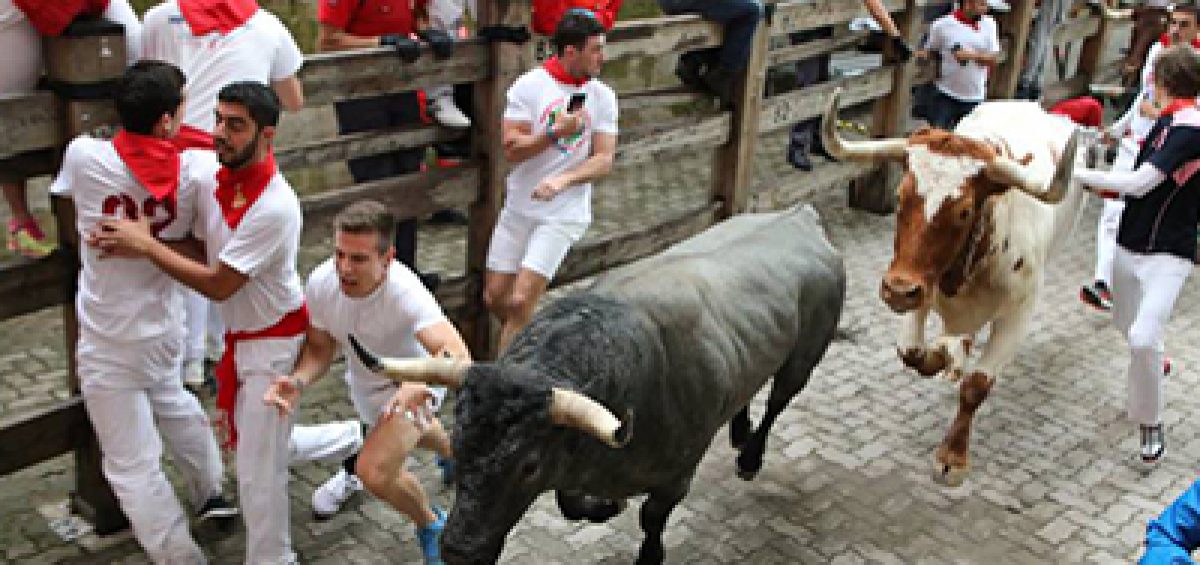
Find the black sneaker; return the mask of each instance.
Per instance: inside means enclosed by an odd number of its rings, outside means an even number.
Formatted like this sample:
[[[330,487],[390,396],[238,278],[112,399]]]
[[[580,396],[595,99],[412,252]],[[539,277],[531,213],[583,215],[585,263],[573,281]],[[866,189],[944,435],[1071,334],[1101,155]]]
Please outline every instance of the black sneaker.
[[[1106,283],[1100,280],[1096,280],[1090,285],[1084,285],[1081,289],[1079,295],[1080,300],[1086,304],[1102,312],[1107,312],[1111,310],[1112,306],[1112,297],[1111,292]]]
[[[230,503],[221,495],[216,495],[209,498],[201,508],[197,511],[197,515],[200,520],[204,520],[215,519],[220,520],[233,518],[239,515],[240,511],[237,507]]]
[[[1141,435],[1140,448],[1140,455],[1141,459],[1144,463],[1151,464],[1157,463],[1161,458],[1165,450],[1165,437],[1162,424],[1152,426],[1142,425],[1139,426]]]

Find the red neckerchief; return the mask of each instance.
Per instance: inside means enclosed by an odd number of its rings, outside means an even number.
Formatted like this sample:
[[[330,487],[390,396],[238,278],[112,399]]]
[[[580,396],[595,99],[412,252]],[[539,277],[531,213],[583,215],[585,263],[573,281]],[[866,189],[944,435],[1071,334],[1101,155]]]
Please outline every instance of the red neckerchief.
[[[122,129],[112,139],[113,146],[120,158],[138,182],[156,199],[173,198],[178,186],[179,178],[179,154],[174,144],[168,139],[132,133]]]
[[[1180,98],[1181,99],[1176,99],[1162,110],[1160,114],[1160,118],[1172,115],[1179,111],[1196,105],[1196,99]]]
[[[263,193],[277,171],[273,153],[269,152],[266,159],[246,166],[236,171],[222,166],[217,174],[217,185],[215,195],[225,220],[230,229],[236,229],[245,214]]]
[[[976,31],[979,31],[981,17],[973,19],[968,16],[961,9],[957,9],[953,12],[953,16],[961,23],[971,28]]]
[[[178,0],[178,4],[181,14],[188,24],[193,35],[199,37],[215,31],[227,34],[240,27],[254,15],[259,8],[256,0]]]
[[[237,436],[234,413],[237,395],[240,384],[237,374],[236,353],[237,343],[248,340],[294,337],[305,333],[309,325],[309,316],[305,303],[300,308],[285,315],[274,324],[264,329],[249,331],[226,332],[224,336],[224,351],[214,370],[218,386],[216,404],[219,414],[217,426],[221,433],[223,447],[228,450],[236,448]],[[248,401],[258,402],[259,398]]]
[[[1160,36],[1159,41],[1163,46],[1165,48],[1171,46],[1172,42],[1169,33],[1165,33]],[[1191,46],[1196,49],[1200,49],[1200,37],[1194,38],[1191,42]]]
[[[41,35],[55,37],[61,35],[69,24],[81,14],[100,15],[107,9],[110,0],[14,0],[14,4],[24,13],[26,17]]]
[[[577,77],[569,73],[562,64],[557,56],[552,56],[543,63],[543,67],[557,82],[577,87],[581,87],[592,78],[585,75],[582,77]]]
[[[204,130],[188,125],[184,124],[180,128],[177,134],[171,140],[179,151],[190,149],[199,149],[214,150],[214,145],[212,135]]]

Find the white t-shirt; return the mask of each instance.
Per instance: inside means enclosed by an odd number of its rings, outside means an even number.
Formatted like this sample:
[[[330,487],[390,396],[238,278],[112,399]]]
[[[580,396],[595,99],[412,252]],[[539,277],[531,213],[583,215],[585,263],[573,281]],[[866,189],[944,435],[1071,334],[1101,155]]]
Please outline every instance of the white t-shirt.
[[[262,194],[245,213],[236,230],[230,229],[215,197],[216,173],[219,168],[214,152],[199,151],[204,157],[206,187],[198,191],[195,235],[204,241],[209,265],[223,263],[250,278],[245,285],[223,302],[217,302],[218,309],[229,331],[257,331],[274,325],[285,315],[299,308],[304,302],[302,283],[295,267],[302,227],[301,207],[297,196],[281,174],[277,173]]]
[[[961,22],[951,14],[936,19],[930,27],[926,48],[940,52],[941,56],[940,75],[935,86],[945,94],[962,101],[977,102],[985,99],[988,74],[988,68],[974,61],[961,65],[951,52],[956,44],[967,50],[996,54],[1000,53],[1000,47],[995,20],[989,16],[981,16],[977,30]]]
[[[351,351],[347,336],[352,333],[364,346],[381,355],[402,358],[426,357],[430,355],[416,338],[416,333],[447,319],[434,297],[410,269],[395,261],[390,264],[385,281],[371,295],[361,298],[350,298],[341,290],[334,260],[329,258],[310,273],[305,292],[312,326],[330,334],[345,352]],[[362,420],[372,425],[383,403],[391,397],[397,386],[395,382],[372,372],[362,365],[356,354],[347,354],[345,378],[352,391],[352,398]]]
[[[515,166],[507,178],[506,208],[527,217],[546,220],[591,222],[591,182],[571,186],[549,201],[544,202],[532,199],[533,190],[543,179],[573,168],[591,156],[593,133],[618,134],[618,107],[616,95],[612,89],[597,79],[590,80],[580,88],[559,83],[541,66],[521,75],[507,91],[507,103],[503,119],[530,123],[534,134],[543,135],[558,114],[564,111],[571,94],[581,91],[587,93],[584,107],[585,127],[578,135],[556,141],[554,145],[535,156]]]
[[[175,0],[168,0],[146,12],[144,19],[143,46],[145,58],[161,60],[178,65],[187,78],[187,100],[184,123],[211,133],[214,127],[214,111],[220,89],[233,82],[248,80],[269,84],[295,75],[303,63],[303,55],[286,27],[270,12],[260,9],[241,27],[225,35],[215,31],[199,38],[193,35]]]
[[[155,200],[134,177],[117,153],[111,142],[80,136],[70,143],[65,153],[61,170],[50,188],[51,193],[72,198],[76,212],[76,228],[82,240],[102,219],[148,217],[158,237],[165,240],[183,238],[189,233],[196,214],[197,166],[204,159],[200,151],[184,151],[180,157],[180,184],[173,205]],[[145,259],[99,258],[99,251],[89,246],[80,245],[82,265],[76,302],[80,326],[88,333],[116,342],[132,342],[170,337],[177,334],[182,325],[182,298],[179,286],[153,263]]]

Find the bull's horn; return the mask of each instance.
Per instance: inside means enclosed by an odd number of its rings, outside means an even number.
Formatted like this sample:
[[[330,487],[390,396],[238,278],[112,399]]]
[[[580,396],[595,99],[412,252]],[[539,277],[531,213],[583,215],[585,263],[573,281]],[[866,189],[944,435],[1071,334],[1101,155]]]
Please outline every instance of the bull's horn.
[[[631,436],[628,423],[624,424],[604,406],[589,397],[574,391],[558,388],[553,388],[549,411],[551,420],[555,425],[574,428],[589,434],[613,448],[620,448],[627,444]]]
[[[1133,15],[1133,9],[1116,9],[1109,6],[1107,0],[1101,0],[1096,4],[1099,8],[1102,18],[1107,21],[1119,21],[1132,19]]]
[[[382,358],[367,350],[353,335],[349,335],[349,341],[363,365],[371,371],[401,382],[420,382],[458,389],[471,363],[450,359],[418,358],[408,359]]]
[[[1066,195],[1072,178],[1079,135],[1079,130],[1075,130],[1069,138],[1057,164],[1055,173],[1049,184],[1044,186],[1042,180],[1027,167],[1007,157],[998,156],[989,163],[986,172],[988,178],[1000,184],[1017,188],[1046,203],[1055,204],[1061,201]]]
[[[837,131],[839,104],[842,89],[838,87],[831,96],[821,123],[820,133],[825,149],[838,160],[872,160],[903,159],[906,155],[907,140],[903,138],[895,138],[879,140],[872,140],[852,141],[843,139]]]

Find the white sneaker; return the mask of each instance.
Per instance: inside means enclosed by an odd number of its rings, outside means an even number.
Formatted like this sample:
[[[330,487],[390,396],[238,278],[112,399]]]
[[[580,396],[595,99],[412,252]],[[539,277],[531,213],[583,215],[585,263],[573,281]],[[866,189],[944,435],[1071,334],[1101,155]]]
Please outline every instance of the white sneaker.
[[[363,486],[359,478],[350,474],[343,468],[315,490],[312,497],[313,512],[316,518],[320,520],[328,519],[338,512],[343,504],[355,493],[362,490]]]
[[[466,128],[471,125],[471,121],[455,104],[451,96],[443,96],[432,100],[429,102],[429,111],[435,121],[443,126],[451,128]]]
[[[990,10],[998,12],[1009,12],[1011,9],[1010,5],[1004,0],[988,0],[987,4],[988,4]]]
[[[203,359],[189,359],[184,362],[182,370],[182,378],[184,386],[193,390],[198,390],[202,388],[204,384],[204,363]]]

